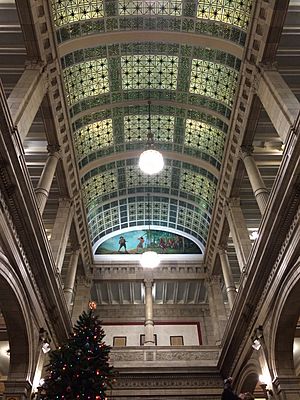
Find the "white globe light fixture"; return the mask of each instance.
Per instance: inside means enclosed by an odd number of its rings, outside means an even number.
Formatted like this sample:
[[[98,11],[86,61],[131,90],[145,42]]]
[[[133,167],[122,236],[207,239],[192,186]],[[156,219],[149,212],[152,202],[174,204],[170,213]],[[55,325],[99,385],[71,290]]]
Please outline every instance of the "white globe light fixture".
[[[148,149],[150,150],[146,150],[140,155],[139,162],[139,167],[145,174],[152,175],[159,173],[163,168],[164,166],[164,162],[162,154],[158,151],[153,149]]]
[[[147,251],[142,254],[140,259],[140,263],[143,268],[147,268],[152,269],[158,267],[158,266],[160,263],[160,258],[158,254],[154,251]]]
[[[144,174],[153,175],[158,173],[164,168],[164,162],[162,154],[158,151],[154,149],[154,139],[153,135],[151,131],[151,116],[150,109],[151,101],[148,102],[149,108],[149,115],[148,120],[149,120],[147,140],[147,149],[140,154],[139,161],[139,167]]]

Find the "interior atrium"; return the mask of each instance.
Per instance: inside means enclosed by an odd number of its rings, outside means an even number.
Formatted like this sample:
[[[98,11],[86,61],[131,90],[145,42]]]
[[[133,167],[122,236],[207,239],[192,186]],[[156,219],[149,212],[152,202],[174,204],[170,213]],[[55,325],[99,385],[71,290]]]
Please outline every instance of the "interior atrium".
[[[46,338],[52,350],[65,342],[79,316],[93,299],[111,350],[111,361],[120,374],[106,398],[117,400],[193,399],[220,400],[224,378],[232,376],[236,393],[251,391],[256,399],[296,400],[300,398],[300,136],[299,120],[300,76],[300,1],[294,0],[0,0],[0,399],[22,400],[36,398],[48,359],[42,348]],[[156,174],[157,161],[147,163],[151,173],[143,173],[138,163],[141,153],[148,149],[157,151],[163,156],[164,168]],[[141,258],[150,251],[154,252],[160,262],[156,268],[141,267]]]

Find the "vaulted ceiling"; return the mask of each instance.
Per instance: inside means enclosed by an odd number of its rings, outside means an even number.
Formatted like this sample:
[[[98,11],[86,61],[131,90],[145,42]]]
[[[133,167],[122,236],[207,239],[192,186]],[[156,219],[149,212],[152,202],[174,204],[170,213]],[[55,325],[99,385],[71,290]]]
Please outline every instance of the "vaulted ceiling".
[[[55,26],[67,102],[72,123],[73,134],[92,246],[109,233],[125,228],[145,225],[149,223],[157,227],[167,227],[192,235],[205,248],[230,117],[237,87],[243,46],[245,42],[252,1],[182,1],[177,0],[147,1],[143,0],[133,1],[60,1],[52,1],[53,22]],[[138,156],[145,149],[150,122],[156,147],[164,154],[166,168],[160,173],[150,177],[142,173],[138,167]],[[150,121],[148,113],[148,101],[150,101]],[[148,199],[151,207],[147,212]]]

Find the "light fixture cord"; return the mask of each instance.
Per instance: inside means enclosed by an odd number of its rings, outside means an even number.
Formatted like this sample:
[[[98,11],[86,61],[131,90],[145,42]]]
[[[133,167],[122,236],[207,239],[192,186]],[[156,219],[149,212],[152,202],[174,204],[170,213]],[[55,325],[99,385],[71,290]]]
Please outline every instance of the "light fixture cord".
[[[148,193],[147,195],[148,199],[147,197],[148,202],[147,200],[148,215],[148,219],[149,233],[149,246],[151,242],[151,234],[150,219],[150,193]]]
[[[151,128],[151,102],[149,99],[148,104],[148,116],[149,120],[148,129],[147,144],[149,148],[153,147],[154,143],[154,140]]]

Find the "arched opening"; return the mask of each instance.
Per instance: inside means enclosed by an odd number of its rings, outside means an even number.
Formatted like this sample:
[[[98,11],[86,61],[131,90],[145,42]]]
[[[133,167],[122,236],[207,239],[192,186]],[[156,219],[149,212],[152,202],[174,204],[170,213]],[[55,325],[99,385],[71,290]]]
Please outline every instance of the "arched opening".
[[[4,351],[1,368],[3,374],[2,379],[2,384],[0,389],[3,391],[5,386],[5,382],[14,380],[23,381],[27,381],[30,374],[30,343],[28,329],[28,324],[26,319],[25,294],[22,289],[21,283],[13,270],[6,260],[0,259],[0,308],[2,316],[1,321],[1,342]],[[6,354],[6,362],[4,358]]]

